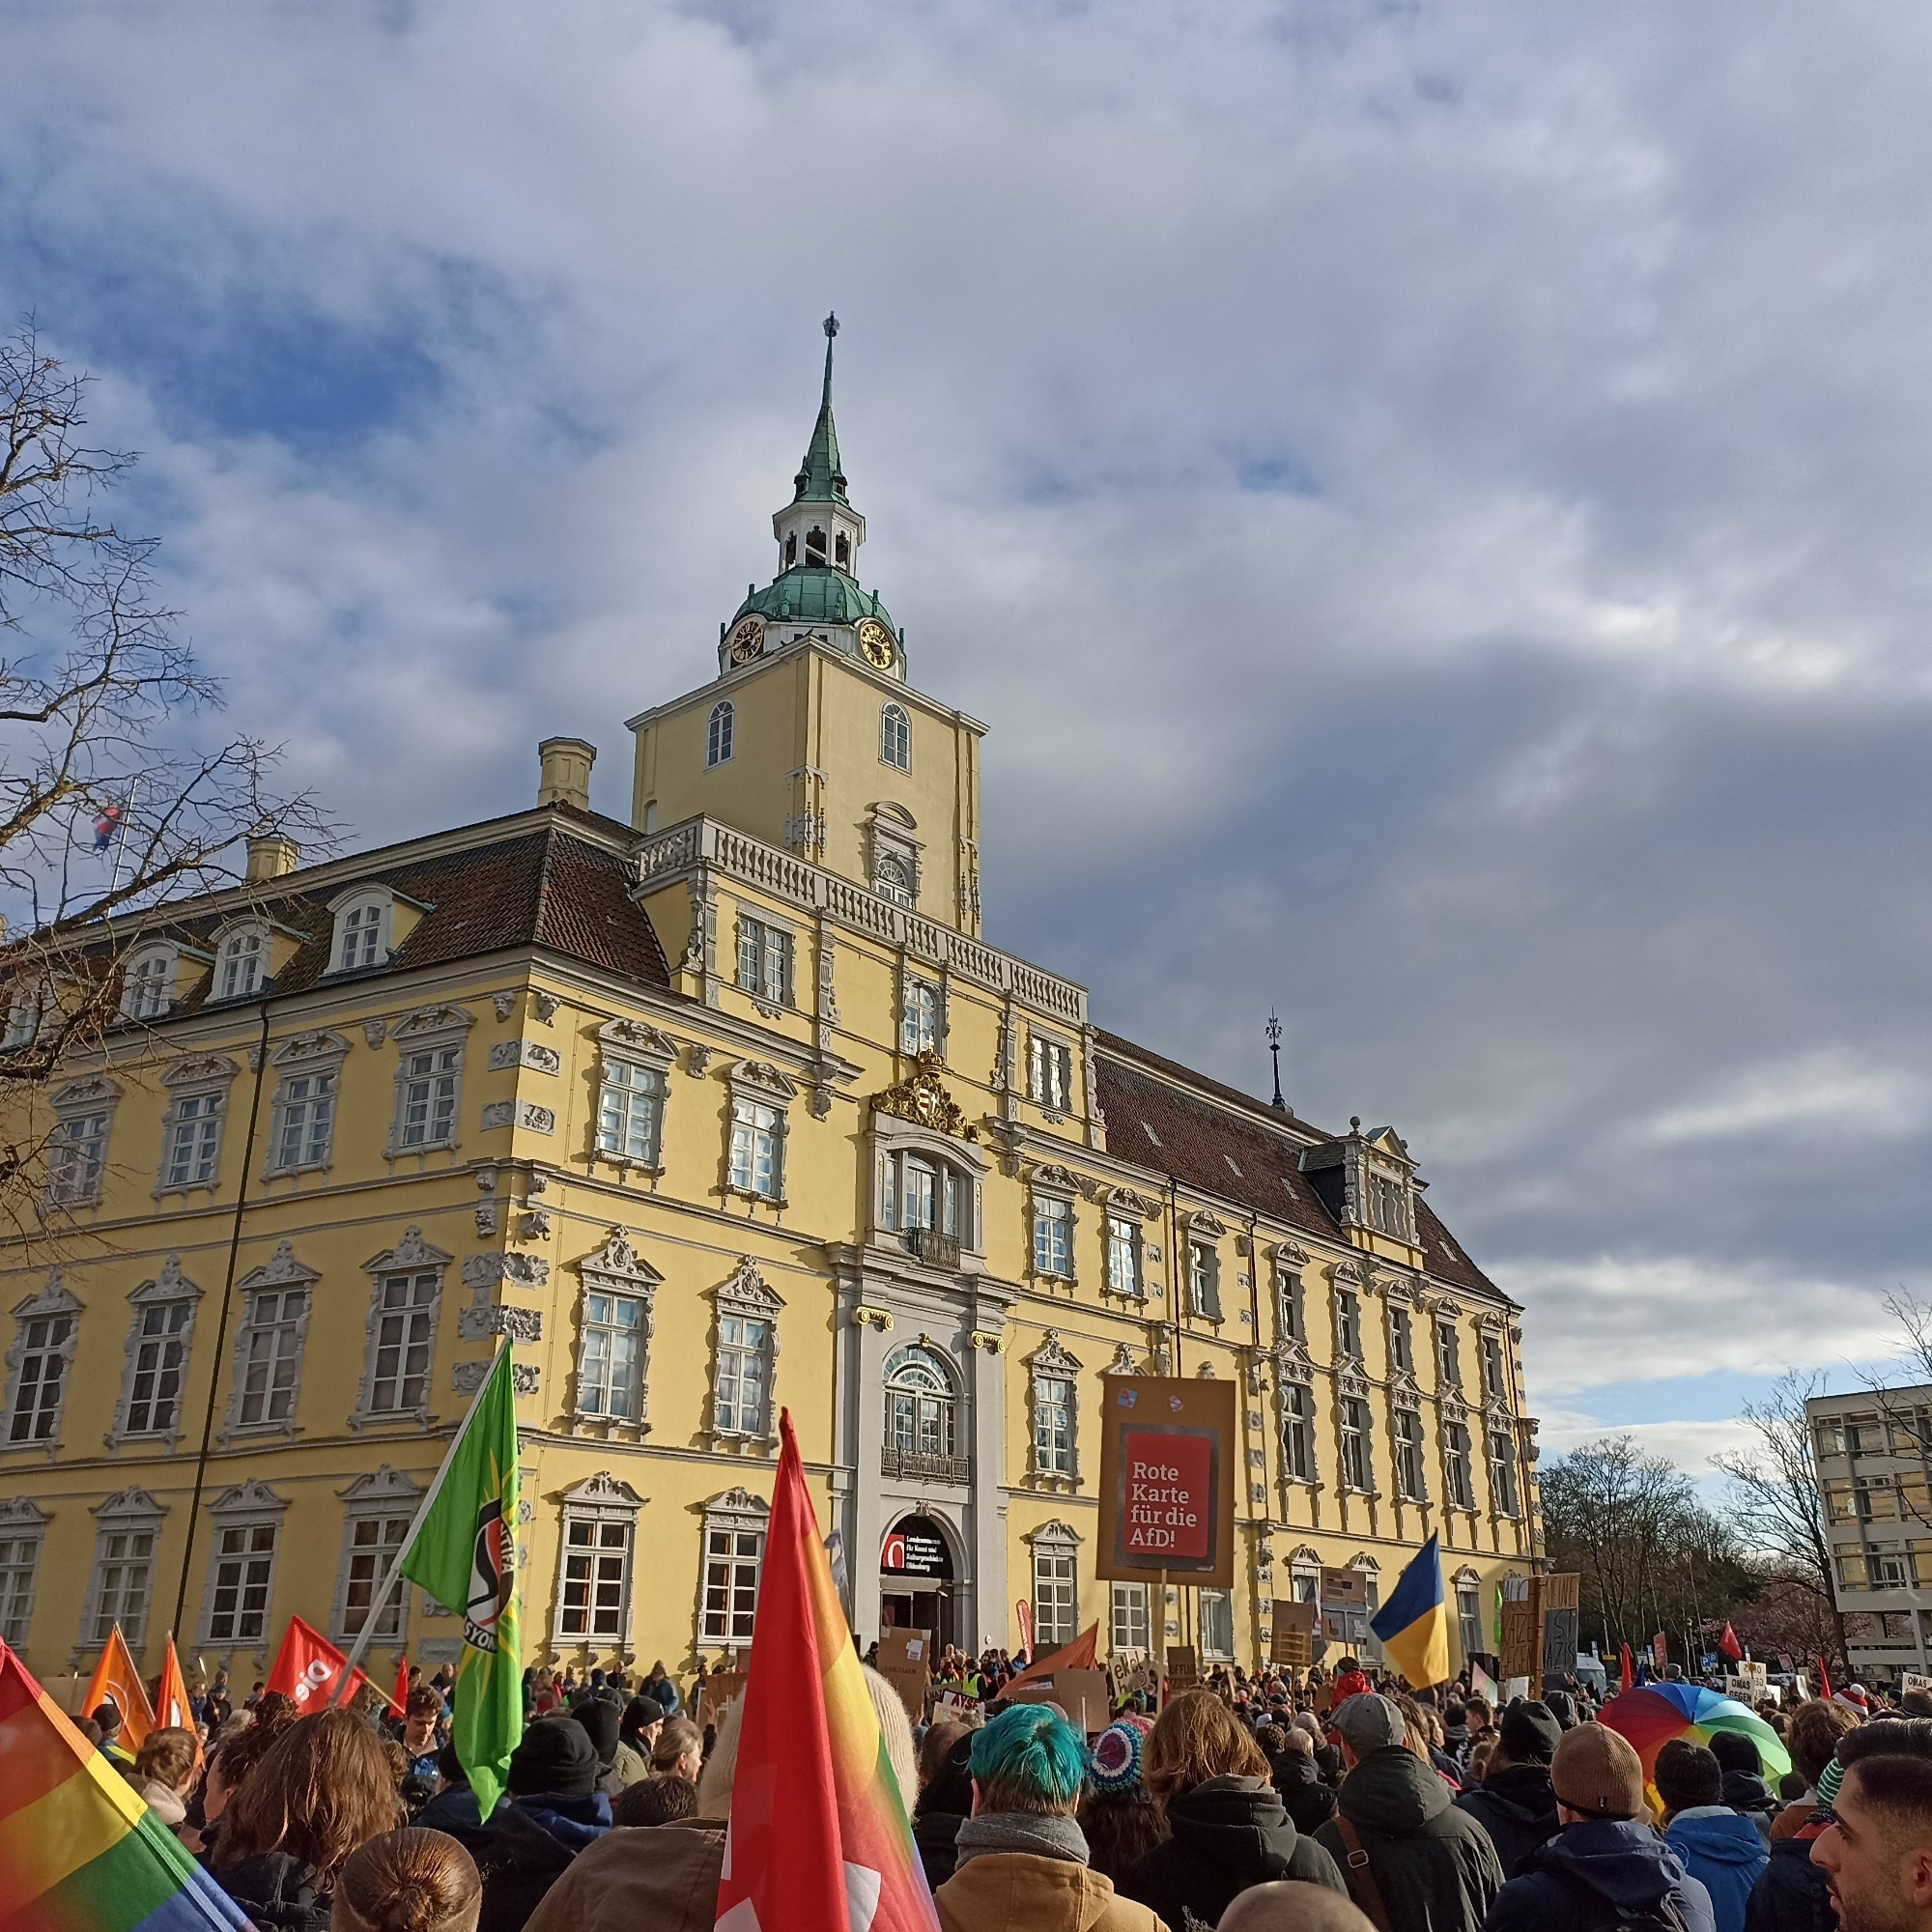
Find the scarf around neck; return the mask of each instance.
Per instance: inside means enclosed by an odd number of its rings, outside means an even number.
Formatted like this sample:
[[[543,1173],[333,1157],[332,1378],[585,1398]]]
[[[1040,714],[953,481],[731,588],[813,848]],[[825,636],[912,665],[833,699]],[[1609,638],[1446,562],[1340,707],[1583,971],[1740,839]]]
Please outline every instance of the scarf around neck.
[[[1015,1813],[985,1813],[966,1818],[959,1827],[956,1842],[955,1871],[976,1857],[990,1854],[1022,1854],[1088,1865],[1090,1849],[1076,1819],[1068,1816]]]

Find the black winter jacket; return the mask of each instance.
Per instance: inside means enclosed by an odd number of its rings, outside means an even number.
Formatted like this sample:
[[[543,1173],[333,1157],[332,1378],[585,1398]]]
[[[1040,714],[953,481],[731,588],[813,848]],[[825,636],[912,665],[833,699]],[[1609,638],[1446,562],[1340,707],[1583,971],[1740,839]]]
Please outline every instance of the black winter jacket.
[[[935,1890],[954,1874],[956,1855],[956,1836],[964,1819],[961,1814],[936,1811],[916,1815],[912,1821],[912,1831],[929,1889]]]
[[[1319,1828],[1314,1837],[1348,1874],[1348,1852],[1339,1828],[1342,1818],[1353,1824],[1391,1922],[1402,1932],[1476,1932],[1504,1881],[1496,1852],[1482,1825],[1453,1804],[1451,1791],[1439,1776],[1402,1746],[1376,1749],[1346,1776],[1339,1796],[1339,1817]]]
[[[315,1894],[313,1868],[278,1850],[248,1857],[227,1866],[207,1865],[213,1879],[262,1932],[327,1932],[331,1914],[332,1898]]]
[[[1561,1827],[1548,1765],[1527,1764],[1492,1771],[1480,1784],[1463,1792],[1454,1802],[1482,1824],[1493,1843],[1505,1879],[1515,1877],[1527,1854],[1552,1837]]]
[[[1269,1880],[1297,1879],[1343,1892],[1347,1889],[1332,1858],[1314,1841],[1300,1838],[1277,1793],[1262,1778],[1225,1776],[1209,1779],[1171,1799],[1167,1806],[1172,1838],[1142,1856],[1116,1888],[1122,1895],[1151,1907],[1174,1932],[1183,1932],[1186,1912],[1212,1926],[1237,1892]]]
[[[1832,1932],[1837,1921],[1824,1870],[1810,1862],[1812,1839],[1786,1837],[1772,1841],[1769,1862],[1752,1890],[1746,1908],[1745,1932]]]
[[[1334,1790],[1321,1780],[1312,1758],[1285,1751],[1272,1762],[1272,1781],[1296,1831],[1307,1836],[1335,1814],[1337,1800]]]
[[[567,1869],[581,1844],[561,1842],[521,1801],[502,1804],[485,1827],[467,1828],[451,1823],[443,1828],[471,1853],[484,1883],[478,1932],[523,1932],[524,1926],[554,1881]],[[548,1797],[536,1802],[545,1808],[562,1802],[576,1808],[588,1806],[588,1801],[562,1801]],[[610,1802],[600,1799],[607,1820]],[[581,1842],[594,1841],[587,1833]]]
[[[1771,1824],[1781,1805],[1772,1793],[1768,1783],[1760,1775],[1737,1771],[1725,1771],[1721,1782],[1721,1801],[1724,1805],[1751,1819],[1768,1846],[1770,1841]]]
[[[1710,1893],[1685,1868],[1667,1843],[1645,1822],[1588,1819],[1563,1828],[1555,1837],[1527,1856],[1520,1875],[1507,1883],[1485,1922],[1484,1932],[1546,1932],[1559,1926],[1566,1932],[1598,1932],[1635,1924],[1666,1926],[1674,1921],[1665,1915],[1664,1899],[1687,1932],[1716,1932]]]

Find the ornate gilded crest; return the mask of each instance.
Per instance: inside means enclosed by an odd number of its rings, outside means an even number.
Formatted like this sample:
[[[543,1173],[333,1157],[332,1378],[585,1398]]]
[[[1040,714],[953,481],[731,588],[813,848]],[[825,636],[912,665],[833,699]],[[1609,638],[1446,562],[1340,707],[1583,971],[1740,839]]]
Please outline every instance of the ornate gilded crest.
[[[903,1081],[875,1095],[870,1102],[873,1112],[913,1122],[929,1129],[970,1142],[978,1140],[978,1129],[966,1122],[966,1116],[940,1080],[943,1064],[937,1052],[929,1049],[917,1056],[912,1073]]]

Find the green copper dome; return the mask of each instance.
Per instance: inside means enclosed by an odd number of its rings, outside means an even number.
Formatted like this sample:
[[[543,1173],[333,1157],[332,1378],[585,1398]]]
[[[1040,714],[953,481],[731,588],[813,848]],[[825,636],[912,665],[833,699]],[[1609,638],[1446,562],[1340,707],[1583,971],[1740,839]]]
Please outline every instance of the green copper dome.
[[[849,575],[828,566],[800,565],[782,573],[767,586],[750,592],[730,621],[729,630],[748,614],[755,614],[769,621],[806,621],[850,626],[869,616],[897,631],[877,596],[863,589]]]

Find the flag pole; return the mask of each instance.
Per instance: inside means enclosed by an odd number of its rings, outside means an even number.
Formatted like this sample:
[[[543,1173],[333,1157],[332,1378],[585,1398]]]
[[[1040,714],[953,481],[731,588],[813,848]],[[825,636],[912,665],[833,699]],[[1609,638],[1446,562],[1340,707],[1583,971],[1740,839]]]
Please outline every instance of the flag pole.
[[[501,1339],[498,1353],[471,1400],[470,1407],[456,1432],[404,1538],[391,1558],[348,1660],[330,1694],[329,1709],[338,1705],[372,1643],[377,1624],[400,1577],[400,1566],[437,1499],[488,1382],[511,1349],[511,1339],[506,1332]]]

